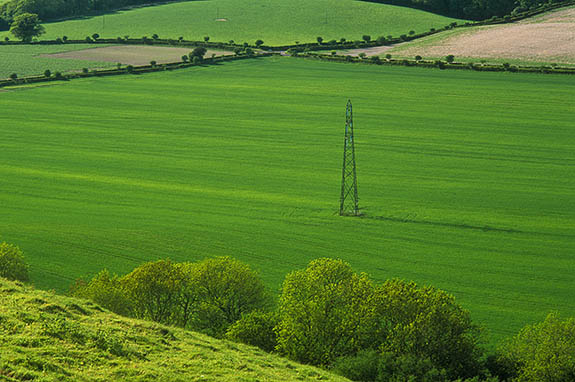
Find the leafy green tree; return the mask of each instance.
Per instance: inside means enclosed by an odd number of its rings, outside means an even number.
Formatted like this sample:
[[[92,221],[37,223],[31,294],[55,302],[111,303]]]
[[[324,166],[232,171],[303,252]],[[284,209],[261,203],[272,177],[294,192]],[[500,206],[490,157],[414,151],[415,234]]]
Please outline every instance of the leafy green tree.
[[[70,287],[70,293],[72,296],[89,299],[95,302],[105,308],[118,314],[129,316],[133,316],[133,302],[124,289],[119,277],[111,274],[105,269],[96,274],[89,282],[79,279]]]
[[[190,270],[195,292],[196,303],[193,308],[193,317],[192,326],[196,329],[217,337],[222,337],[230,325],[236,322],[245,314],[265,308],[269,303],[269,296],[259,275],[247,265],[229,257],[221,257],[219,258],[209,259],[193,265]]]
[[[415,58],[415,60],[419,62],[420,61],[422,60],[422,56],[418,55],[416,55]]]
[[[371,41],[371,36],[369,35],[363,35],[362,38],[363,41],[367,43]]]
[[[98,40],[100,36],[98,33],[95,33],[91,36],[94,41]]]
[[[515,382],[559,382],[575,380],[575,317],[563,320],[556,314],[548,314],[543,322],[525,327],[512,339],[502,346],[499,352],[500,363],[507,364]]]
[[[322,44],[323,40],[323,38],[321,37],[317,37],[317,39],[316,39],[318,43],[318,44]]]
[[[52,74],[50,70],[48,69],[44,71],[44,76],[47,78],[51,77]]]
[[[45,28],[41,25],[39,20],[38,15],[29,13],[23,13],[16,16],[13,21],[10,28],[10,32],[17,38],[24,42],[30,42],[32,38],[37,37],[45,33]]]
[[[255,43],[256,47],[259,47],[264,44],[264,41],[260,39],[257,39]]]
[[[366,274],[355,274],[349,265],[343,261],[324,258],[310,262],[306,269],[293,272],[286,277],[283,285],[279,303],[280,321],[278,327],[278,350],[289,357],[301,362],[317,365],[329,365],[337,358],[355,353],[366,346],[371,340],[374,317],[373,304],[370,304],[374,288]]]
[[[445,60],[449,63],[453,63],[455,58],[454,55],[450,55],[452,54],[448,55],[445,58]]]
[[[413,356],[419,359],[428,359],[439,370],[445,369],[449,378],[472,377],[478,372],[481,353],[479,345],[481,332],[478,326],[472,323],[469,312],[456,303],[454,297],[441,290],[431,287],[420,288],[414,283],[395,279],[387,281],[376,289],[378,314],[386,324],[388,330],[380,347],[384,353]]]
[[[226,333],[226,338],[234,341],[256,346],[267,352],[272,352],[277,345],[277,334],[275,328],[280,320],[277,312],[271,312],[255,311],[245,315],[239,320],[229,327]]]
[[[190,61],[193,61],[194,57],[197,57],[199,61],[203,60],[204,55],[207,53],[207,49],[204,47],[195,47],[189,54]]]
[[[0,245],[0,276],[8,279],[26,282],[29,281],[28,266],[24,259],[23,253],[17,246],[3,242]]]
[[[180,293],[183,277],[181,269],[169,260],[158,260],[160,261],[146,263],[138,267],[120,280],[124,290],[132,302],[134,315],[138,318],[150,319],[157,322],[169,324],[177,320],[175,316],[178,309]]]

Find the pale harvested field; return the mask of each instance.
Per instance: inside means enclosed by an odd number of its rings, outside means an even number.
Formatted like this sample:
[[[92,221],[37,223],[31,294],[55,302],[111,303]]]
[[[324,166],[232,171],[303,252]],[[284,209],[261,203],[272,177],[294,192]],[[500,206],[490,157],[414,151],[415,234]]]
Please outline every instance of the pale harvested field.
[[[511,24],[464,29],[449,33],[443,39],[436,35],[391,49],[390,53],[403,56],[412,56],[419,55],[430,58],[442,57],[452,54],[460,58],[521,60],[537,62],[575,63],[575,6],[519,22]]]
[[[120,63],[126,65],[147,65],[153,60],[159,63],[165,63],[181,61],[181,57],[191,52],[192,48],[181,48],[150,46],[128,45],[119,45],[115,46],[100,47],[60,53],[48,54],[39,55],[43,57],[80,60],[104,62],[111,62]],[[209,57],[213,54],[217,56],[234,54],[233,52],[216,50],[208,50],[206,56]]]

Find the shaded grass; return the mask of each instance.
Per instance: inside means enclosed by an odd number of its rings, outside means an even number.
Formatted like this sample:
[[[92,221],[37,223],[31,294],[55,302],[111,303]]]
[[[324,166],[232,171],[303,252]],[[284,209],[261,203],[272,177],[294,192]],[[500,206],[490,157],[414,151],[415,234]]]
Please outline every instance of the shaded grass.
[[[105,380],[140,381],[255,381],[259,380],[274,381],[316,380],[329,381],[345,381],[346,379],[312,367],[298,364],[249,346],[217,340],[201,334],[148,322],[124,318],[108,312],[88,301],[64,297],[32,289],[0,278],[0,361],[0,381],[40,380],[45,381],[101,381]]]
[[[54,38],[64,36],[82,39],[95,33],[107,38],[129,35],[133,37],[151,36],[155,33],[161,37],[177,39],[180,35],[189,40],[201,40],[205,36],[210,36],[212,41],[223,41],[234,40],[240,43],[246,41],[252,43],[261,38],[267,45],[292,44],[296,41],[305,42],[315,42],[318,35],[326,40],[345,38],[349,40],[361,40],[362,35],[369,34],[374,38],[378,36],[407,34],[411,30],[421,32],[446,25],[458,20],[408,8],[350,0],[320,0],[316,1],[298,0],[210,0],[184,2],[134,9],[101,16],[46,24],[46,35],[41,38]],[[227,19],[227,21],[215,21],[218,19]],[[0,33],[1,39],[7,33]]]
[[[114,67],[115,63],[105,62],[99,62],[82,60],[62,59],[43,57],[38,56],[43,54],[58,53],[86,49],[94,46],[93,45],[81,44],[75,45],[54,45],[50,46],[26,45],[0,45],[0,79],[9,77],[12,73],[16,73],[19,77],[30,75],[42,75],[48,68],[53,74],[57,71],[63,72],[70,71],[78,71],[85,67],[90,68],[101,68]]]
[[[61,85],[0,94],[0,171],[3,218],[0,222],[0,239],[19,244],[31,260],[33,281],[40,287],[65,290],[75,277],[90,275],[105,267],[115,272],[125,273],[144,261],[167,257],[177,261],[202,259],[206,256],[230,255],[258,268],[268,285],[276,291],[287,272],[304,267],[309,260],[324,256],[346,259],[359,271],[366,271],[377,280],[399,277],[449,290],[498,340],[555,309],[566,315],[575,314],[572,296],[575,240],[575,162],[572,117],[575,95],[575,78],[563,76],[521,75],[326,63],[289,58],[272,58],[167,73],[75,81]],[[349,96],[354,102],[360,202],[365,218],[337,217],[345,104]]]

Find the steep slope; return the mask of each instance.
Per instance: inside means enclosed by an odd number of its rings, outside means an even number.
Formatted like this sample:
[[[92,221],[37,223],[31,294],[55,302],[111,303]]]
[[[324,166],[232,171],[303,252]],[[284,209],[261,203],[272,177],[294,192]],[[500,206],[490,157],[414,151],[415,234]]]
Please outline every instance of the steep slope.
[[[70,298],[39,290],[0,278],[0,381],[164,381],[283,381],[300,380],[345,381],[345,379],[315,368],[301,365],[247,346],[218,340],[196,333],[143,321],[128,319],[109,313],[91,302]]]

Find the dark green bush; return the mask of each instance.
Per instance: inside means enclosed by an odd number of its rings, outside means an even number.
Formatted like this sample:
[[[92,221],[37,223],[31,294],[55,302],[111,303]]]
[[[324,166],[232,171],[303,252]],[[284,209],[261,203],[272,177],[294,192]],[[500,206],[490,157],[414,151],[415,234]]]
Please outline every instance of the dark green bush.
[[[381,361],[379,354],[376,350],[362,350],[356,355],[338,358],[334,363],[333,368],[334,372],[347,378],[353,381],[369,382],[378,380],[379,370],[379,365]]]
[[[277,347],[277,336],[275,329],[279,321],[279,315],[275,312],[269,312],[255,311],[243,315],[242,318],[229,327],[226,334],[227,338],[233,341],[239,342],[258,347],[267,352],[271,352]]]
[[[25,261],[22,251],[17,246],[2,242],[0,245],[0,276],[8,279],[26,282],[29,281],[28,266]]]

